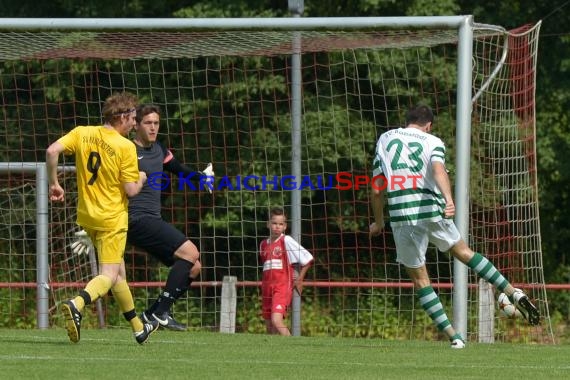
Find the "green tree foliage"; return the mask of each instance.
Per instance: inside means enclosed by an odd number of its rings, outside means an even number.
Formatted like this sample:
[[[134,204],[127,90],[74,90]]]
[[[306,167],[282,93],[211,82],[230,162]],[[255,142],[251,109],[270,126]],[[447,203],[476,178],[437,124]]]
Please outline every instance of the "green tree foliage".
[[[0,4],[2,11],[2,17],[43,18],[47,17],[68,18],[121,18],[142,17],[151,18],[172,17],[173,13],[180,9],[189,2],[185,0],[169,0],[160,2],[144,0],[87,0],[83,1],[65,0],[58,0],[40,1],[26,0],[15,2],[11,0],[0,0]]]

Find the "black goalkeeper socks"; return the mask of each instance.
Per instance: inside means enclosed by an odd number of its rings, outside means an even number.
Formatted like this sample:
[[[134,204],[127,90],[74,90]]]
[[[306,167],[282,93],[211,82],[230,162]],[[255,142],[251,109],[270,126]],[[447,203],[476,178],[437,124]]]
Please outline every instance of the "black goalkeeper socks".
[[[159,314],[169,311],[172,305],[188,288],[190,271],[194,264],[186,260],[177,259],[170,270],[164,289],[149,310],[149,312]]]

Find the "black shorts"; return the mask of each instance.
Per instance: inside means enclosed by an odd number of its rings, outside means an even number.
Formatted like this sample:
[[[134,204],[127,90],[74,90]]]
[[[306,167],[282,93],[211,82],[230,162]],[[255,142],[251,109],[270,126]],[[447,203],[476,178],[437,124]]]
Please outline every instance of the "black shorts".
[[[145,251],[167,266],[172,266],[176,260],[174,256],[175,251],[183,244],[189,240],[183,233],[170,224],[159,218],[141,218],[136,220],[130,221],[127,234],[127,242],[137,248]]]

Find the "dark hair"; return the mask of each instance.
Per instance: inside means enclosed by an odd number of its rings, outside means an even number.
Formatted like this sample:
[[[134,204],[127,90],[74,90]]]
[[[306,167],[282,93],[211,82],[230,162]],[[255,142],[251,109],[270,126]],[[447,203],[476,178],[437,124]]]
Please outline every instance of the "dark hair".
[[[136,109],[136,120],[137,124],[140,124],[145,116],[149,114],[154,113],[158,114],[160,117],[161,111],[159,107],[159,106],[152,104],[140,104]]]
[[[424,126],[429,123],[432,123],[434,119],[434,116],[431,108],[425,105],[418,105],[407,111],[406,117],[406,126],[412,124],[416,124],[422,126]]]
[[[284,216],[285,219],[287,219],[287,216],[285,210],[282,208],[284,207],[277,206],[270,209],[270,218],[272,218],[274,216]]]

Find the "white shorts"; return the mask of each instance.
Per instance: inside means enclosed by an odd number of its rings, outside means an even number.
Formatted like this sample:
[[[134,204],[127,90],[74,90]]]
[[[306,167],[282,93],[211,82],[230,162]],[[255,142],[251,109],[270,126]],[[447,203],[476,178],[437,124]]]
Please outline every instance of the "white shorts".
[[[459,242],[461,237],[454,223],[451,219],[443,219],[438,222],[430,222],[414,225],[405,225],[397,226],[392,228],[397,252],[397,261],[406,267],[413,268],[418,268],[424,265],[426,261],[425,257],[429,241],[435,245],[440,251],[445,252]]]

